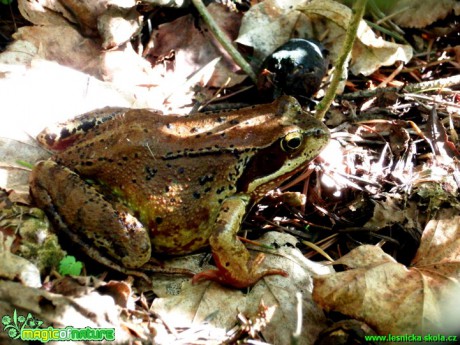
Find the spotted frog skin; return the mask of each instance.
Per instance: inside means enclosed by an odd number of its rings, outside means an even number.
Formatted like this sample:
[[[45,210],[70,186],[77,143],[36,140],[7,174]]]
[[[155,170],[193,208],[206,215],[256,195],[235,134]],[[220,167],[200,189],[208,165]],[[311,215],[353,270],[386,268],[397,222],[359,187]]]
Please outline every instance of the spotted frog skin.
[[[149,110],[136,109],[106,108],[96,114],[90,114],[75,120],[73,129],[63,128],[59,138],[43,132],[38,139],[51,149],[59,151],[49,160],[38,162],[31,173],[30,182],[31,195],[59,229],[83,249],[96,249],[87,252],[96,260],[122,271],[141,268],[154,254],[181,255],[196,251],[210,244],[217,270],[204,271],[194,276],[194,281],[209,279],[239,288],[253,285],[263,276],[275,274],[287,275],[280,269],[261,269],[262,255],[251,261],[249,253],[237,236],[242,220],[249,209],[269,191],[275,188],[317,156],[329,140],[329,131],[321,122],[306,114],[293,97],[283,96],[273,103],[217,113],[205,113],[186,116],[168,116]]]

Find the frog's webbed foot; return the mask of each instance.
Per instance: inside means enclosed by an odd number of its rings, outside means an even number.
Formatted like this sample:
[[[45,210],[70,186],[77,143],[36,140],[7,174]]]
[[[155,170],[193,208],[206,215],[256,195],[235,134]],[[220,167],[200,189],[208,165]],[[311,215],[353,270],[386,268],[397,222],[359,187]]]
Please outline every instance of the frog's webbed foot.
[[[288,274],[286,271],[279,269],[269,269],[261,271],[260,272],[259,267],[265,257],[261,252],[252,263],[246,263],[246,269],[243,269],[236,274],[220,264],[217,265],[219,269],[215,270],[207,270],[194,275],[191,283],[196,283],[203,280],[210,280],[215,281],[223,285],[227,285],[238,288],[243,288],[251,286],[257,283],[262,278],[265,276],[274,275],[281,275],[287,278]]]
[[[236,196],[227,199],[223,202],[216,223],[216,227],[210,238],[210,243],[212,250],[214,260],[218,269],[205,271],[195,275],[192,282],[197,282],[201,280],[211,280],[216,281],[224,285],[229,285],[238,288],[242,288],[254,285],[259,280],[264,276],[273,275],[280,275],[285,276],[289,275],[284,270],[278,269],[259,270],[260,266],[263,261],[265,256],[261,253],[253,260],[250,259],[250,254],[244,245],[236,236],[250,199],[244,196]]]

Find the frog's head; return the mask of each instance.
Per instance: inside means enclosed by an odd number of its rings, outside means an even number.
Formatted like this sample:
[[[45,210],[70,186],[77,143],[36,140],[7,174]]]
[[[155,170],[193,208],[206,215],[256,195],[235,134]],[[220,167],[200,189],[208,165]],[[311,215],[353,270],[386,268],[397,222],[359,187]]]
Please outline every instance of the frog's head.
[[[261,198],[269,191],[277,187],[295,173],[306,167],[322,150],[328,143],[330,136],[328,128],[320,121],[303,111],[300,105],[294,97],[284,96],[275,101],[277,108],[276,115],[280,117],[280,127],[277,135],[273,137],[269,144],[256,150],[244,168],[244,171],[237,183],[239,192],[250,194],[253,200],[257,200]]]

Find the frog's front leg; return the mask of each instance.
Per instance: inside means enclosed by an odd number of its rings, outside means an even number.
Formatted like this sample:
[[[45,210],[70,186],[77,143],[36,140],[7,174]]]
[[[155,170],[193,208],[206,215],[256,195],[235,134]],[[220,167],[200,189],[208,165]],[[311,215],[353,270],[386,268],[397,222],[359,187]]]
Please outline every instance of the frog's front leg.
[[[98,191],[83,180],[79,175],[67,168],[50,160],[37,163],[30,176],[30,186],[31,194],[39,207],[44,210],[58,229],[66,233],[70,240],[80,246],[82,250],[95,260],[122,272],[128,272],[125,268],[138,268],[151,258],[151,245],[148,233],[142,224],[134,217],[120,207],[115,206],[106,200]],[[115,263],[110,259],[115,259],[121,266]]]
[[[268,275],[279,275],[288,276],[285,271],[278,269],[269,269],[260,271],[259,267],[264,258],[264,254],[260,253],[254,260],[250,260],[250,254],[242,242],[237,238],[237,234],[248,206],[249,198],[244,196],[234,196],[227,199],[222,203],[215,227],[209,241],[211,246],[214,259],[218,270],[210,270],[202,272],[194,276],[193,282],[207,279],[216,281],[222,284],[228,285],[239,288],[251,286],[255,284],[261,278]]]

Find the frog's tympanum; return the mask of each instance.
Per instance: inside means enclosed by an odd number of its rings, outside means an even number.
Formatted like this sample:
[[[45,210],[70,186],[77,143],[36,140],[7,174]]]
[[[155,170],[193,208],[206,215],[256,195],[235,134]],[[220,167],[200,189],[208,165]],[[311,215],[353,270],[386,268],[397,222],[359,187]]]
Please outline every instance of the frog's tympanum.
[[[194,281],[208,279],[236,287],[251,286],[264,276],[276,274],[287,275],[284,271],[277,269],[261,269],[262,255],[251,261],[249,252],[236,236],[242,221],[249,209],[267,193],[314,159],[328,142],[329,132],[321,122],[306,114],[294,98],[284,96],[271,104],[261,105],[225,112],[196,114],[188,116],[166,116],[150,110],[107,108],[96,118],[83,117],[78,128],[62,130],[59,138],[44,134],[40,137],[51,149],[60,150],[50,160],[37,163],[31,174],[31,194],[59,229],[83,249],[96,248],[91,256],[98,261],[120,270],[138,269],[150,260],[152,253],[175,255],[191,253],[210,244],[217,269],[195,274]]]

